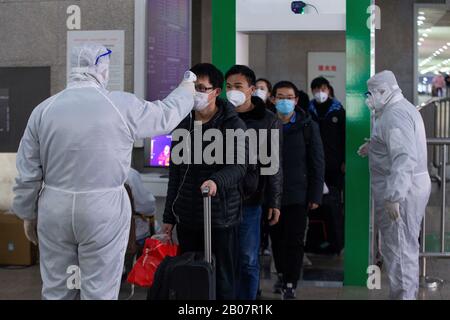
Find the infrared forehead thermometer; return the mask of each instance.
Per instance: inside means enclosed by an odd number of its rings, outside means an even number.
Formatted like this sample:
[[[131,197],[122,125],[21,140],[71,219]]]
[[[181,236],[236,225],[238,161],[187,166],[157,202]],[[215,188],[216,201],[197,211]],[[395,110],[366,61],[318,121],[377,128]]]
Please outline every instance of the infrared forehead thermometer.
[[[183,80],[186,81],[193,82],[197,81],[197,77],[194,73],[190,71],[186,71],[184,75],[184,76]]]

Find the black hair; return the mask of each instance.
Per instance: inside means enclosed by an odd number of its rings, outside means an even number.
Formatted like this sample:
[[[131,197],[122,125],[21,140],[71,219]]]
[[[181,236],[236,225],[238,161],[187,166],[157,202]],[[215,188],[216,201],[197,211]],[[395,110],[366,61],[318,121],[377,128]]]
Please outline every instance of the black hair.
[[[260,78],[256,80],[255,85],[256,83],[261,81],[266,83],[267,88],[268,88],[270,94],[272,91],[272,85],[270,81],[264,78]]]
[[[299,93],[299,97],[298,106],[305,111],[308,111],[310,102],[310,99],[308,94],[302,90],[300,90]]]
[[[311,89],[313,90],[319,88],[320,88],[324,85],[326,85],[329,89],[330,87],[330,82],[325,78],[321,76],[314,79],[311,84]]]
[[[212,85],[214,89],[220,88],[221,89],[223,88],[224,78],[223,73],[216,67],[212,64],[208,63],[199,63],[192,67],[190,71],[194,73],[198,77],[208,77],[209,81]]]
[[[289,81],[280,81],[274,85],[272,92],[271,90],[271,95],[272,97],[276,97],[277,90],[281,88],[288,88],[293,89],[294,92],[296,97],[299,97],[299,91],[295,84]]]
[[[229,69],[226,73],[225,75],[225,79],[228,79],[230,76],[238,74],[245,76],[250,87],[251,86],[256,84],[256,77],[254,71],[247,66],[243,65],[235,65]]]
[[[334,88],[330,85],[329,84],[329,88],[330,94],[328,95],[332,98],[335,98]]]

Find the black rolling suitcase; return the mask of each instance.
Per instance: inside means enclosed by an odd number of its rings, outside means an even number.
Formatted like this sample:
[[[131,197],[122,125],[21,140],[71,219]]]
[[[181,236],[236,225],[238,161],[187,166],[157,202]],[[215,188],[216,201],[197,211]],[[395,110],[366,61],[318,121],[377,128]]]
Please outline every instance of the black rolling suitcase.
[[[162,261],[155,274],[153,286],[149,290],[147,299],[152,300],[216,300],[216,283],[215,264],[211,250],[211,199],[208,195],[209,189],[203,190],[204,206],[204,210],[205,252],[188,252],[180,256],[174,257],[167,257]]]

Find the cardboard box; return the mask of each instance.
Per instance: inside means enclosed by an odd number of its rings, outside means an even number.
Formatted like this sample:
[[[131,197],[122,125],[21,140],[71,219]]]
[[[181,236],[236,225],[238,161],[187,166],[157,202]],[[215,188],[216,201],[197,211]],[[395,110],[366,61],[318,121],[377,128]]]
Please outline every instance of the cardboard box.
[[[33,265],[37,262],[38,251],[38,247],[31,243],[25,236],[23,225],[23,221],[14,215],[3,212],[0,211],[0,265],[28,266]]]

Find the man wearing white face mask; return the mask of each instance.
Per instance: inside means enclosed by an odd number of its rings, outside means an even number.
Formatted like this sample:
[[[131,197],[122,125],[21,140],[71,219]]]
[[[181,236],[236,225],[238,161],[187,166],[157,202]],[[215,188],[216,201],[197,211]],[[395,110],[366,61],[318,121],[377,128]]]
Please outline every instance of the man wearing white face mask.
[[[175,225],[177,226],[177,233],[181,252],[196,251],[204,251],[203,232],[204,222],[202,188],[208,186],[210,190],[211,199],[212,235],[212,252],[215,256],[216,268],[216,295],[218,300],[230,300],[235,299],[235,277],[237,261],[238,231],[242,202],[240,190],[240,183],[246,172],[246,165],[236,160],[240,156],[245,157],[235,138],[234,145],[234,163],[226,163],[224,158],[221,163],[206,163],[206,159],[202,159],[202,163],[187,164],[189,163],[174,164],[172,156],[170,161],[168,190],[163,218],[163,231],[170,236]],[[219,97],[223,86],[223,74],[213,64],[202,63],[194,66],[191,70],[197,77],[195,84],[196,92],[194,100],[194,111],[180,123],[177,129],[184,129],[190,131],[189,149],[195,151],[194,146],[199,141],[193,141],[199,129],[202,135],[208,130],[220,130],[223,140],[224,149],[222,154],[225,158],[227,142],[226,130],[246,130],[246,126],[235,111],[234,106]],[[201,152],[206,154],[206,148],[212,144],[206,140],[200,143],[202,147]],[[173,141],[172,149],[177,146],[182,141]],[[201,121],[201,126],[194,126],[194,121]],[[194,152],[189,156],[194,160]]]
[[[262,213],[262,205],[264,201],[268,208],[266,219],[272,226],[279,222],[282,188],[282,171],[280,167],[275,174],[265,176],[260,173],[262,165],[259,157],[256,165],[250,165],[244,181],[244,211],[239,233],[240,238],[239,269],[239,284],[237,298],[244,300],[252,300],[256,299],[259,281],[259,255],[260,233],[260,221]],[[225,75],[228,100],[235,106],[240,118],[244,121],[248,129],[256,130],[261,140],[261,129],[266,130],[266,136],[258,144],[265,141],[269,156],[280,159],[282,132],[281,133],[282,124],[275,114],[268,110],[262,100],[251,96],[254,92],[256,79],[254,72],[246,66],[240,65],[234,65]],[[272,130],[278,130],[280,140],[278,154],[272,154],[271,139]],[[256,153],[260,156],[260,152]]]
[[[427,150],[425,130],[423,120],[420,114],[414,106],[404,98],[394,75],[391,71],[384,71],[372,77],[368,82],[367,105],[374,113],[374,124],[370,141],[360,147],[358,153],[362,156],[369,155],[372,195],[374,200],[376,224],[381,233],[381,250],[387,269],[389,279],[391,299],[416,299],[418,291],[419,275],[419,238],[422,220],[424,216],[431,189],[431,183],[427,167]]]
[[[345,164],[345,133],[346,115],[345,110],[340,102],[336,99],[332,97],[332,91],[329,81],[323,77],[318,77],[312,81],[311,88],[314,98],[310,103],[309,107],[309,111],[315,121],[319,124],[325,155],[325,183],[329,189],[329,193],[323,197],[322,213],[330,218],[331,223],[330,246],[326,248],[325,253],[330,253],[339,254],[344,246],[344,221],[342,209],[342,193],[344,186]]]

